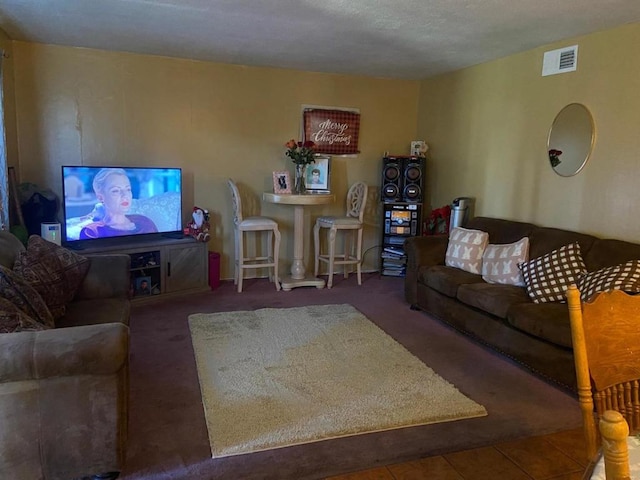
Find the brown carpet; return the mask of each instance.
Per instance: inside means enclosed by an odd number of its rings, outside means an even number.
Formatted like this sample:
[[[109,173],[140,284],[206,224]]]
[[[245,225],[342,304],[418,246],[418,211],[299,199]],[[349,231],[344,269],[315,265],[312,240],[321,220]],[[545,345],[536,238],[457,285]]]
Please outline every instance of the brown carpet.
[[[358,287],[354,275],[345,280],[336,275],[333,289],[300,288],[287,292],[278,292],[265,280],[248,280],[243,293],[237,294],[231,282],[225,282],[213,292],[162,300],[152,304],[134,306],[131,321],[131,362],[129,439],[126,465],[121,477],[125,480],[142,479],[215,479],[219,480],[260,479],[319,479],[332,475],[510,440],[580,427],[581,423],[578,402],[571,396],[539,379],[511,362],[475,343],[422,312],[411,311],[403,298],[403,279],[370,274],[363,276],[363,285]],[[479,418],[372,433],[212,460],[187,318],[192,313],[258,309],[266,307],[280,308],[341,303],[351,304],[465,395],[486,407],[489,416]]]

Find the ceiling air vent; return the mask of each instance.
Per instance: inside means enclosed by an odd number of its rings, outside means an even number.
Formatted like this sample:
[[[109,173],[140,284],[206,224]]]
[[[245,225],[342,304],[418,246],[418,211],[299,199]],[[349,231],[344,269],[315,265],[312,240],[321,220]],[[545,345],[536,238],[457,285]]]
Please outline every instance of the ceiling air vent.
[[[542,76],[546,76],[574,71],[577,69],[577,57],[578,45],[572,46],[550,51],[544,53],[542,72]]]

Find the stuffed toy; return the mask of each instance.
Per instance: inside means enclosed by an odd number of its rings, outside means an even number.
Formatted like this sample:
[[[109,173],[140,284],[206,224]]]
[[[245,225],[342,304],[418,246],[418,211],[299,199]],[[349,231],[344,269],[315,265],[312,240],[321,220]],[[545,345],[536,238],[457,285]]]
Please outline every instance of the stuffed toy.
[[[209,214],[208,210],[195,206],[194,207],[192,213],[193,220],[187,225],[187,228],[185,233],[193,237],[198,241],[205,242],[209,241],[210,237],[209,229],[210,230]]]

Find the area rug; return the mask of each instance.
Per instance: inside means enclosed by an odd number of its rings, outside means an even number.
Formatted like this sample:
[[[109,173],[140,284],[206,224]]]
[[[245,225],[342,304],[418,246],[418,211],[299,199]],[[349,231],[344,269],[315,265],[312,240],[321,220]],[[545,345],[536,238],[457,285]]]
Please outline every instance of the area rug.
[[[212,454],[216,458],[365,433],[478,417],[487,415],[485,408],[464,395],[350,305],[344,304],[189,315],[189,322]]]

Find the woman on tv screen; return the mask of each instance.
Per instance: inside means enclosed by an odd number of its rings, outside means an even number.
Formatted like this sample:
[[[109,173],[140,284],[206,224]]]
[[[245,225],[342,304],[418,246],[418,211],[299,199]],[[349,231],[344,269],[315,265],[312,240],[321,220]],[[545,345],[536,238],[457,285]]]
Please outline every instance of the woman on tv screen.
[[[154,233],[158,232],[156,226],[152,220],[144,215],[134,214],[127,214],[131,207],[133,198],[130,180],[123,168],[103,168],[96,175],[93,181],[93,188],[98,202],[92,212],[93,222],[84,226],[80,232],[80,239],[90,239],[137,234]]]

